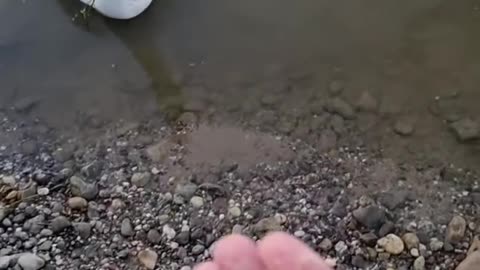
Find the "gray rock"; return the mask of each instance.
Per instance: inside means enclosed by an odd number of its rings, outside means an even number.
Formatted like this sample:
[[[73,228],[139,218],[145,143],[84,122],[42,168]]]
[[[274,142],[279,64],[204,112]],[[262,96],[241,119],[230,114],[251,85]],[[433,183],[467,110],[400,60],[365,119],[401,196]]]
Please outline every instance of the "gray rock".
[[[441,250],[444,246],[444,243],[438,239],[436,238],[432,238],[429,245],[431,250],[433,251],[437,251]]]
[[[45,222],[45,216],[41,215],[38,215],[30,219],[25,222],[23,228],[33,234],[38,234],[43,229]]]
[[[179,195],[188,200],[190,200],[195,194],[198,188],[198,187],[196,184],[192,183],[189,183],[185,184],[178,184],[175,189],[175,194]]]
[[[423,256],[416,258],[413,264],[413,270],[424,270],[425,268],[425,259]]]
[[[10,209],[9,209],[6,207],[0,204],[0,221],[4,221],[2,220],[4,219],[9,215]]]
[[[189,231],[181,231],[176,237],[176,242],[177,242],[182,245],[185,245],[189,243],[190,239],[190,235]]]
[[[414,248],[418,248],[420,243],[420,241],[416,234],[412,233],[407,233],[402,236],[402,240],[403,240],[406,246],[409,250]]]
[[[136,186],[139,187],[143,187],[147,185],[151,180],[152,177],[150,173],[148,172],[145,172],[141,173],[134,173],[131,178],[131,183]]]
[[[372,232],[367,233],[363,234],[360,236],[360,240],[366,244],[370,246],[374,246],[376,243],[378,239],[377,235],[374,233]]]
[[[81,173],[88,178],[92,178],[93,179],[97,178],[101,175],[104,165],[104,163],[100,161],[94,161],[90,163],[81,168]]]
[[[78,234],[81,238],[86,239],[90,237],[91,233],[92,226],[87,222],[75,222],[77,223],[72,223],[72,225]]]
[[[88,200],[92,200],[97,196],[98,192],[98,188],[96,183],[90,183],[83,179],[83,178],[76,176],[72,176],[70,179],[70,185],[71,191],[74,196],[77,196],[82,197]]]
[[[45,262],[43,259],[36,255],[31,253],[26,253],[22,255],[19,258],[17,263],[21,266],[23,270],[38,270],[42,268],[45,264]]]
[[[192,249],[192,254],[194,255],[198,255],[202,254],[205,250],[205,247],[202,245],[199,244],[195,245]]]
[[[58,233],[71,226],[71,224],[69,220],[64,216],[59,216],[55,218],[50,222],[50,226],[51,230],[55,233]]]
[[[333,246],[333,244],[330,239],[326,238],[325,239],[324,238],[320,244],[319,243],[319,248],[324,251],[326,252],[331,250]]]
[[[29,240],[24,242],[23,245],[24,248],[28,250],[33,248],[37,243],[37,240],[34,238],[30,238]]]
[[[348,251],[348,247],[345,242],[341,241],[340,241],[336,243],[335,248],[335,249],[337,256],[342,256]]]
[[[395,224],[389,221],[386,221],[380,228],[378,232],[378,235],[381,237],[383,237],[390,233],[394,232],[395,228]]]
[[[134,232],[133,227],[131,223],[130,219],[126,218],[122,220],[121,227],[121,234],[124,236],[129,237],[134,235]]]
[[[13,219],[13,222],[18,224],[23,222],[26,218],[24,213],[20,213],[16,215],[15,215]]]
[[[327,103],[326,108],[328,112],[337,114],[341,116],[346,119],[351,119],[355,118],[355,112],[352,106],[341,98],[333,98]]]
[[[41,251],[49,251],[51,248],[53,244],[52,241],[48,240],[44,242],[38,246],[38,249]]]
[[[258,234],[267,233],[265,232],[274,231],[279,231],[283,230],[283,228],[278,220],[274,217],[270,217],[268,218],[264,218],[260,220],[255,224],[253,226],[253,231]]]
[[[459,242],[462,241],[465,235],[466,229],[467,226],[466,221],[463,217],[459,216],[456,216],[452,218],[452,219],[449,223],[447,228],[446,237],[446,242],[448,242],[454,244]]]
[[[400,189],[398,190],[389,190],[391,191],[381,193],[378,198],[378,201],[387,208],[391,210],[393,210],[397,208],[398,207],[402,207],[410,198],[411,200],[412,194],[408,190]]]
[[[1,249],[0,250],[0,257],[12,254],[13,250],[13,248],[11,247],[6,247]]]
[[[364,226],[370,229],[378,229],[385,223],[386,219],[386,215],[384,210],[376,206],[370,206],[368,207],[356,209],[353,213],[353,217],[360,223]]]
[[[5,270],[10,269],[9,267],[14,265],[16,260],[18,259],[18,256],[13,255],[11,256],[0,256],[0,270]]]
[[[156,230],[154,229],[150,229],[147,235],[147,237],[148,241],[153,244],[159,244],[161,241],[162,237],[160,233]]]
[[[202,197],[198,196],[193,196],[190,201],[191,205],[195,208],[199,208],[203,207],[204,203],[204,201]]]
[[[65,162],[73,158],[73,157],[75,150],[75,146],[71,144],[67,144],[69,145],[66,145],[62,148],[60,148],[54,151],[52,155],[56,161],[57,160],[59,162]]]
[[[165,224],[162,229],[162,235],[163,235],[169,240],[170,240],[174,239],[176,235],[176,231],[167,224]]]
[[[342,218],[344,217],[348,214],[346,206],[348,205],[348,200],[342,197],[338,199],[337,200],[334,204],[331,210],[331,213],[336,216],[340,218]]]
[[[9,218],[5,218],[2,222],[2,225],[5,227],[10,227],[12,226],[12,222]]]
[[[359,111],[368,112],[374,112],[378,110],[378,104],[379,106],[377,99],[375,99],[369,91],[364,91],[359,98],[357,102],[356,106]]]
[[[38,149],[38,147],[37,142],[36,142],[33,140],[26,140],[28,141],[24,141],[21,145],[21,152],[25,155],[33,155],[37,153]]]
[[[452,123],[450,126],[451,129],[454,133],[459,141],[464,142],[470,141],[471,140],[475,140],[480,138],[480,128],[479,124],[471,119],[467,118],[465,118]]]
[[[359,255],[354,255],[356,256],[353,256],[351,261],[352,265],[358,268],[363,269],[367,268],[369,264],[363,257]]]
[[[401,118],[396,121],[393,127],[394,131],[398,134],[404,136],[409,136],[413,134],[414,130],[414,125],[412,121],[408,119]]]

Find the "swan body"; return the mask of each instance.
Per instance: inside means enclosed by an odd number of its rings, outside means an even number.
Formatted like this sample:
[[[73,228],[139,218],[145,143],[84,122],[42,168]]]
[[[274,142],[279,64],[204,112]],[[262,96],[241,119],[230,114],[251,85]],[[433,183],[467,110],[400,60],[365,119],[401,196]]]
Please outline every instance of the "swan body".
[[[139,15],[149,7],[153,0],[79,0],[87,5],[91,6],[97,11],[101,14],[107,17],[115,19],[131,19]]]

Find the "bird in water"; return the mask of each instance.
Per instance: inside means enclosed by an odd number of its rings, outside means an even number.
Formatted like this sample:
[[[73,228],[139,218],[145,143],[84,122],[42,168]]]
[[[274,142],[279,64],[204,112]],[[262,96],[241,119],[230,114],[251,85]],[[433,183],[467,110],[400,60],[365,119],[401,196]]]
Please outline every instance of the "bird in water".
[[[79,0],[83,3],[90,6],[98,12],[104,16],[115,19],[119,19],[126,20],[131,19],[139,15],[143,12],[149,7],[153,0]]]

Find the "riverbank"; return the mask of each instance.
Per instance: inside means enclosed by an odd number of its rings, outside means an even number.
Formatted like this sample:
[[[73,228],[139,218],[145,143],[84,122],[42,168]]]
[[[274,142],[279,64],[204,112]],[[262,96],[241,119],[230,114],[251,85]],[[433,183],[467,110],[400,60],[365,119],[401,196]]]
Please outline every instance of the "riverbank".
[[[474,240],[480,229],[476,215],[480,202],[480,191],[474,174],[460,169],[414,164],[399,164],[376,153],[355,147],[330,147],[327,151],[300,140],[230,126],[184,125],[173,128],[160,121],[147,123],[115,123],[98,126],[94,132],[65,137],[38,121],[31,121],[7,114],[2,114],[1,164],[0,251],[0,270],[20,266],[25,269],[189,269],[197,262],[207,259],[216,239],[228,233],[241,233],[257,238],[272,230],[288,231],[306,242],[340,269],[454,269],[479,242]]]

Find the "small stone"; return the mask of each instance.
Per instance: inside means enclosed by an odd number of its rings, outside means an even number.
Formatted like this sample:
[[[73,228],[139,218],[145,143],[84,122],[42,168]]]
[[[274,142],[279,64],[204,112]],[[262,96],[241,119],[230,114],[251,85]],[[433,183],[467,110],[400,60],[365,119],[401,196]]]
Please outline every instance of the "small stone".
[[[86,239],[90,237],[92,226],[87,222],[75,222],[77,223],[73,223],[72,225],[78,234],[81,238]]]
[[[253,226],[253,231],[258,234],[260,234],[272,231],[281,231],[283,228],[278,220],[274,217],[270,217],[268,218],[264,218],[260,220],[254,225]]]
[[[378,235],[381,237],[383,237],[390,233],[394,232],[395,228],[395,226],[392,222],[388,221],[381,226],[381,227],[378,232]]]
[[[78,196],[88,200],[92,200],[97,196],[98,192],[98,188],[96,184],[97,183],[90,183],[86,181],[82,178],[77,176],[72,176],[70,179],[70,185],[71,191],[74,196]]]
[[[326,239],[323,239],[321,243],[319,244],[319,248],[324,251],[326,252],[332,249],[333,245],[333,243],[328,238],[324,238]]]
[[[134,232],[133,227],[131,223],[130,219],[126,218],[122,220],[121,227],[121,234],[124,236],[129,237],[134,235]]]
[[[359,111],[369,112],[373,112],[377,111],[378,107],[378,102],[372,95],[369,91],[364,91],[359,98],[359,99],[356,106]]]
[[[176,234],[175,230],[172,228],[167,224],[163,226],[162,233],[168,240],[173,240],[175,238]]]
[[[341,256],[345,254],[348,250],[348,247],[345,242],[341,241],[337,242],[335,246],[335,250],[337,254],[337,256]]]
[[[425,258],[423,256],[416,258],[413,265],[413,269],[416,270],[424,270],[425,268]]]
[[[47,241],[44,242],[37,248],[41,251],[49,251],[51,248],[53,244],[52,241],[47,240]]]
[[[405,247],[403,242],[401,238],[394,234],[388,234],[388,235],[382,238],[377,241],[378,246],[382,247],[387,252],[390,254],[394,255],[398,255],[402,253]]]
[[[464,238],[467,224],[465,219],[463,217],[459,216],[454,216],[448,225],[446,235],[446,242],[448,242],[454,244],[460,242]]]
[[[131,183],[135,186],[139,187],[143,187],[147,185],[150,181],[152,177],[150,173],[148,172],[145,172],[141,173],[134,173],[131,178]]]
[[[67,202],[67,205],[73,210],[83,210],[88,207],[88,201],[81,197],[72,197],[74,198],[70,198]]]
[[[204,205],[204,201],[202,197],[197,196],[193,196],[190,201],[191,205],[195,208],[200,208]]]
[[[153,244],[159,244],[161,241],[162,236],[161,235],[157,230],[153,229],[152,229],[148,231],[147,237],[148,241]]]
[[[122,210],[125,206],[125,205],[121,199],[115,198],[117,199],[113,199],[111,205],[110,204],[110,209],[114,211],[114,212],[120,210]]]
[[[376,243],[378,239],[377,235],[374,233],[372,232],[367,233],[363,234],[360,236],[360,240],[366,244],[370,246],[374,246]]]
[[[192,249],[192,253],[193,255],[197,255],[201,254],[205,251],[205,247],[202,245],[199,244],[195,245]]]
[[[367,247],[367,251],[368,257],[370,260],[375,260],[377,256],[377,251],[373,248]]]
[[[43,259],[36,255],[31,253],[25,253],[19,257],[17,263],[21,266],[23,270],[38,270],[42,268],[45,264],[45,262]]]
[[[37,194],[41,196],[45,196],[49,194],[49,189],[47,187],[44,187],[37,189]]]
[[[466,142],[471,140],[475,140],[480,138],[480,127],[478,123],[469,118],[465,118],[452,123],[450,127],[456,136],[458,140],[462,142]]]
[[[419,257],[420,255],[420,253],[418,249],[417,248],[413,248],[410,250],[410,254],[414,257]]]
[[[178,243],[182,245],[187,245],[190,240],[190,235],[189,231],[182,231],[175,238]]]
[[[188,184],[178,184],[175,189],[175,194],[179,195],[188,200],[192,198],[196,192],[198,188],[199,187],[195,184],[191,183],[186,183]]]
[[[12,222],[9,218],[5,218],[2,222],[2,225],[5,227],[10,227],[12,226]]]
[[[184,266],[179,269],[181,270],[191,270],[193,269],[189,266]]]
[[[37,142],[36,142],[32,140],[27,140],[21,144],[21,150],[23,154],[28,155],[33,155],[38,151],[38,147]]]
[[[157,253],[151,250],[147,249],[139,252],[137,257],[142,266],[146,267],[148,269],[152,270],[155,268],[158,258],[158,257]]]
[[[371,206],[369,207],[356,209],[353,213],[353,217],[364,226],[370,229],[378,229],[384,224],[386,219],[386,215],[384,210],[376,206]]]
[[[232,229],[232,234],[242,234],[244,229],[244,226],[237,224],[235,224]]]
[[[50,227],[54,233],[57,233],[62,231],[70,226],[71,226],[71,224],[69,220],[64,216],[58,216],[51,221],[50,226]]]
[[[392,190],[385,192],[381,193],[378,199],[380,203],[390,210],[393,210],[404,205],[409,198],[411,193],[407,190],[401,189],[399,190]]]
[[[409,136],[413,134],[414,130],[414,126],[412,121],[408,119],[400,119],[396,121],[393,128],[396,133],[403,136]]]
[[[434,251],[438,251],[442,249],[444,245],[444,243],[438,239],[436,238],[432,238],[429,245],[431,250]]]
[[[412,233],[407,233],[402,236],[402,240],[403,240],[408,250],[409,249],[418,248],[419,246],[420,241],[416,234]]]
[[[355,112],[351,105],[342,99],[337,97],[329,101],[326,107],[327,111],[333,113],[337,114],[346,119],[351,119],[355,118]]]
[[[49,229],[43,229],[40,231],[40,235],[46,237],[52,236],[53,235],[53,231]]]
[[[294,236],[298,238],[301,238],[305,236],[305,232],[301,230],[296,231],[294,232]]]
[[[235,207],[231,207],[228,211],[229,215],[232,217],[237,218],[235,217],[240,217],[241,213],[241,209],[239,207],[233,206]]]
[[[367,268],[368,264],[368,263],[363,257],[359,255],[354,255],[356,256],[353,256],[351,261],[352,265],[358,268],[363,269]]]

